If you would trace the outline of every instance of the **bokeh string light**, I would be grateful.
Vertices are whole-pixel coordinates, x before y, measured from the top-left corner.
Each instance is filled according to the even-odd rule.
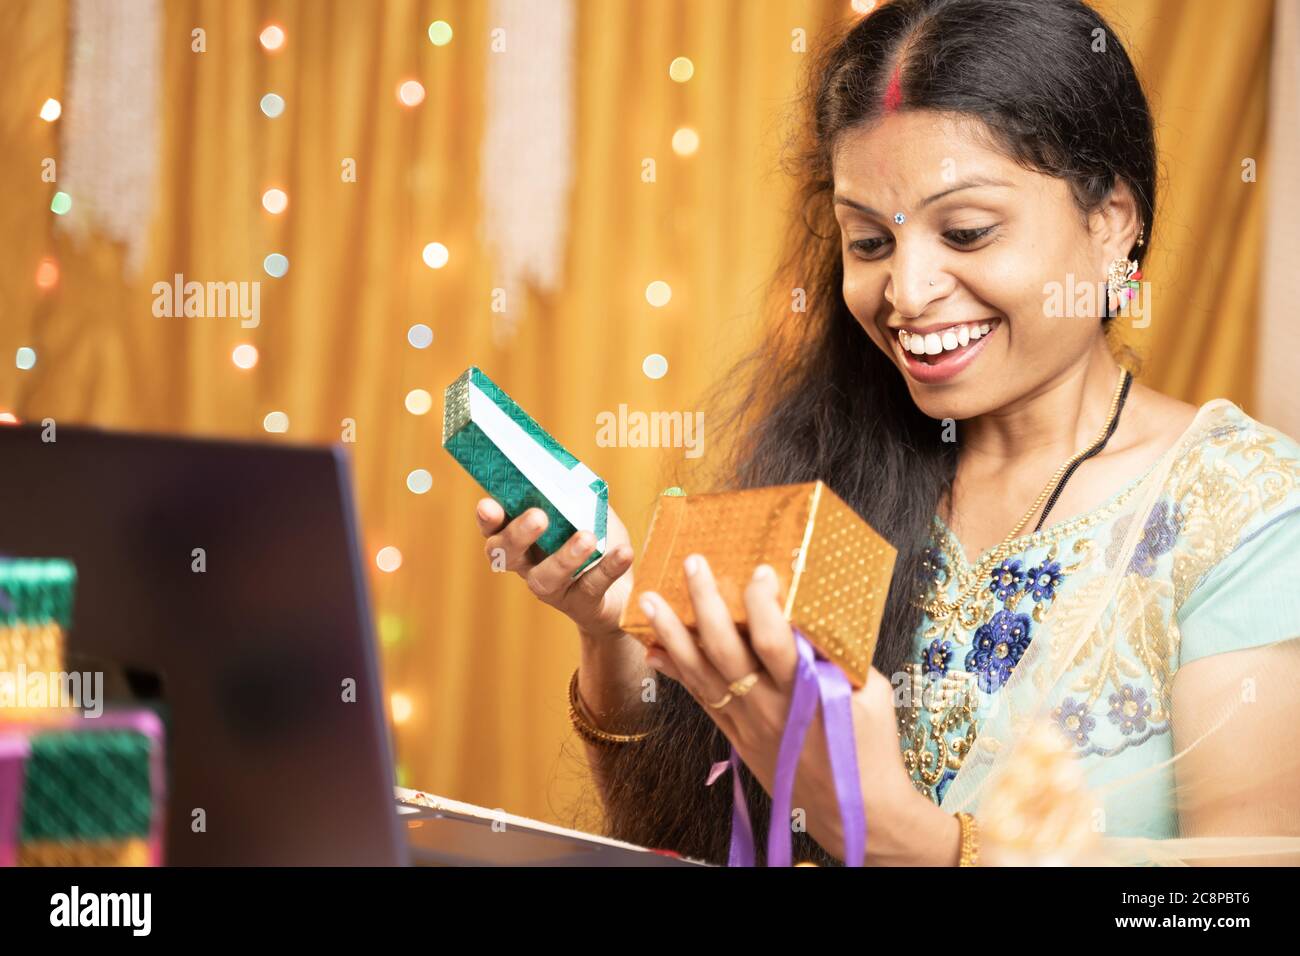
[[[277,52],[283,48],[286,40],[285,30],[277,24],[270,24],[263,29],[259,35],[259,41],[264,49],[269,52]]]
[[[35,274],[35,283],[39,290],[49,291],[57,287],[60,277],[60,270],[57,260],[52,257],[46,256],[39,261]]]
[[[288,197],[284,190],[277,188],[270,188],[263,193],[262,200],[262,204],[265,210],[274,215],[282,214],[288,205]]]
[[[289,261],[287,257],[280,253],[270,253],[264,260],[263,266],[265,273],[273,278],[282,278],[287,272],[289,268]]]
[[[413,707],[411,699],[406,693],[395,692],[390,695],[390,709],[394,724],[404,724],[412,717]]]
[[[646,356],[642,364],[642,371],[649,378],[653,380],[661,379],[667,374],[668,368],[668,362],[666,357],[658,353],[653,353]]]
[[[385,546],[379,550],[376,556],[376,566],[385,573],[392,573],[399,569],[402,563],[402,555],[399,549],[393,546]]]
[[[236,346],[232,353],[232,361],[238,368],[246,370],[251,369],[257,364],[259,356],[256,347],[250,344],[245,343]]]
[[[666,281],[656,280],[648,284],[645,293],[646,301],[652,306],[658,308],[668,304],[672,296],[672,289]]]
[[[431,409],[433,402],[431,394],[425,389],[413,389],[406,394],[405,401],[405,406],[408,412],[414,415],[420,416],[425,414]]]
[[[695,154],[699,148],[700,138],[698,134],[692,127],[681,127],[674,132],[671,142],[674,152],[681,156],[690,156]]]
[[[62,106],[59,100],[52,98],[48,98],[42,105],[39,114],[41,119],[47,122],[53,122],[59,118],[62,112]]]
[[[381,644],[386,647],[393,646],[401,642],[405,634],[404,622],[400,616],[390,612],[386,612],[380,615],[378,623],[378,633]]]
[[[285,102],[283,98],[275,93],[267,93],[261,99],[259,105],[263,114],[269,118],[277,118],[283,114],[285,107]]]
[[[289,419],[286,413],[282,411],[272,411],[265,416],[263,422],[263,429],[269,433],[284,433],[288,431],[289,427]]]
[[[422,84],[414,79],[408,79],[399,84],[396,95],[400,103],[408,108],[412,108],[419,105],[425,99],[425,90]]]
[[[412,470],[408,475],[406,481],[407,488],[413,493],[419,495],[427,493],[432,488],[432,477],[429,471],[423,468]]]
[[[428,31],[428,35],[431,43],[436,46],[444,46],[451,42],[453,35],[453,31],[451,25],[443,20],[437,20],[430,24]]]
[[[408,329],[407,338],[409,344],[414,348],[422,350],[428,347],[433,342],[433,330],[427,325],[422,323],[418,323],[413,325]]]
[[[449,249],[443,244],[439,242],[430,242],[422,249],[422,259],[429,268],[439,269],[446,265],[449,260]]]

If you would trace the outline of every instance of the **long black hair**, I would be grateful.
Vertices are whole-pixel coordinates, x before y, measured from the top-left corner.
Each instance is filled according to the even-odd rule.
[[[879,119],[891,79],[897,74],[897,109],[942,111],[980,120],[995,146],[1026,167],[1067,181],[1082,216],[1098,207],[1120,181],[1132,189],[1148,239],[1153,230],[1156,166],[1153,130],[1147,101],[1131,61],[1111,28],[1081,0],[893,0],[838,34],[815,55],[802,102],[808,119],[785,159],[799,186],[790,246],[774,281],[772,325],[758,347],[739,361],[707,396],[710,442],[728,448],[715,490],[823,480],[899,551],[873,663],[886,676],[899,672],[909,657],[921,614],[914,604],[930,522],[956,471],[956,443],[940,441],[941,425],[918,410],[897,367],[869,339],[843,301],[841,243],[834,212],[831,156],[841,134]],[[720,863],[726,861],[732,789],[725,781],[703,787],[708,767],[727,756],[727,740],[683,688],[664,678],[649,716],[651,735],[645,742],[608,749],[596,769],[605,806],[607,832],[619,838]],[[743,775],[761,863],[770,799],[746,769]],[[831,865],[836,862],[806,834],[795,833],[795,859]],[[807,311],[792,310],[795,289],[805,291]]]

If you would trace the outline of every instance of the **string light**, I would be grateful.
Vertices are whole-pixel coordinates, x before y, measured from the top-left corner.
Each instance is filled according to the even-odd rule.
[[[286,413],[279,411],[272,411],[266,415],[263,421],[263,428],[269,433],[284,433],[288,431],[289,425],[289,419]]]
[[[18,370],[28,370],[34,367],[36,363],[36,352],[32,348],[24,346],[17,349],[15,363]]]
[[[238,368],[247,370],[252,368],[257,364],[259,356],[256,347],[250,344],[241,344],[236,346],[232,353],[232,361]],[[268,428],[268,431],[273,430]]]
[[[438,20],[430,24],[428,31],[428,35],[432,44],[436,46],[443,46],[447,44],[451,41],[453,34],[452,27],[446,21]]]
[[[260,110],[269,118],[277,118],[283,113],[285,106],[285,102],[283,98],[277,94],[273,93],[267,93],[260,99]]]
[[[400,84],[397,89],[397,98],[404,106],[414,107],[420,104],[425,98],[425,90],[422,84],[413,79],[408,79]]]
[[[289,266],[289,262],[286,256],[280,253],[270,253],[264,260],[264,269],[267,274],[273,278],[281,278],[287,273]]]
[[[278,52],[283,46],[286,38],[285,31],[278,25],[272,24],[265,27],[261,32],[259,36],[259,40],[264,49],[270,52]]]
[[[50,208],[56,215],[63,215],[70,211],[72,204],[71,196],[64,192],[60,191],[55,193],[52,199]]]
[[[692,78],[694,71],[694,66],[692,61],[688,58],[684,56],[680,56],[671,61],[669,68],[669,75],[672,80],[679,83],[684,83],[688,81]]]
[[[41,119],[47,122],[53,122],[59,118],[62,111],[62,107],[59,100],[52,98],[48,98],[43,104],[39,114]]]
[[[868,14],[876,7],[876,0],[851,0],[850,5],[852,12],[859,14]]]
[[[672,147],[675,153],[682,156],[691,156],[698,150],[700,140],[698,133],[690,127],[682,127],[675,131],[672,138]]]
[[[406,480],[406,484],[408,488],[412,493],[421,495],[426,493],[432,488],[432,477],[430,472],[425,469],[415,469],[409,473]]]
[[[391,573],[399,569],[402,563],[402,556],[400,550],[392,546],[387,546],[380,549],[376,556],[376,564],[381,571],[387,573]]]
[[[656,307],[663,307],[671,300],[672,292],[671,288],[668,283],[661,280],[655,280],[648,285],[645,292],[645,296],[650,305]]]
[[[380,616],[378,626],[379,636],[381,644],[386,647],[395,645],[401,641],[404,635],[404,625],[402,620],[398,615],[391,613],[385,613]]]
[[[428,325],[422,324],[414,324],[408,330],[407,338],[410,345],[417,349],[425,349],[432,343],[433,337],[433,331]]]
[[[412,716],[413,706],[410,697],[404,693],[394,692],[390,697],[390,705],[393,720],[395,724],[405,724]]]
[[[35,275],[35,282],[38,288],[45,291],[51,290],[59,284],[60,272],[57,260],[51,257],[45,257],[40,260]]]
[[[15,414],[6,410],[7,411],[0,411],[0,425],[17,425],[21,422]]]
[[[657,353],[652,353],[643,360],[642,369],[643,373],[649,378],[653,380],[657,380],[663,378],[666,374],[668,370],[668,362],[665,356]]]
[[[426,265],[433,269],[439,269],[446,265],[449,260],[449,249],[440,242],[431,242],[426,245],[422,252],[422,258]]]
[[[262,204],[266,211],[274,215],[280,214],[287,208],[288,200],[287,194],[283,190],[276,188],[272,188],[265,191],[262,197]]]
[[[405,406],[409,413],[419,416],[426,414],[432,406],[432,397],[429,392],[423,389],[413,389],[405,396]]]

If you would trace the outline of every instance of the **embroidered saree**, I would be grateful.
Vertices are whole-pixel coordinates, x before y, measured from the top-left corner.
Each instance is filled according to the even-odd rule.
[[[1300,750],[1287,739],[1300,718],[1300,445],[1221,399],[1204,404],[1188,429],[1151,469],[1091,512],[1016,539],[1014,555],[999,562],[964,555],[960,544],[937,515],[917,596],[925,608],[908,672],[895,679],[903,760],[916,788],[947,810],[972,812],[1007,862],[1125,864],[1255,863],[1300,864]]]

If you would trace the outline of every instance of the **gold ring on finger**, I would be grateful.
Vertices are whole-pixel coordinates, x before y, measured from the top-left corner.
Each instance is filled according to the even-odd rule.
[[[724,707],[732,701],[734,695],[729,691],[722,699],[715,703],[710,703],[706,702],[711,709],[720,709]]]
[[[754,671],[731,683],[728,689],[733,696],[738,699],[741,698],[751,691],[759,680],[759,673]]]

